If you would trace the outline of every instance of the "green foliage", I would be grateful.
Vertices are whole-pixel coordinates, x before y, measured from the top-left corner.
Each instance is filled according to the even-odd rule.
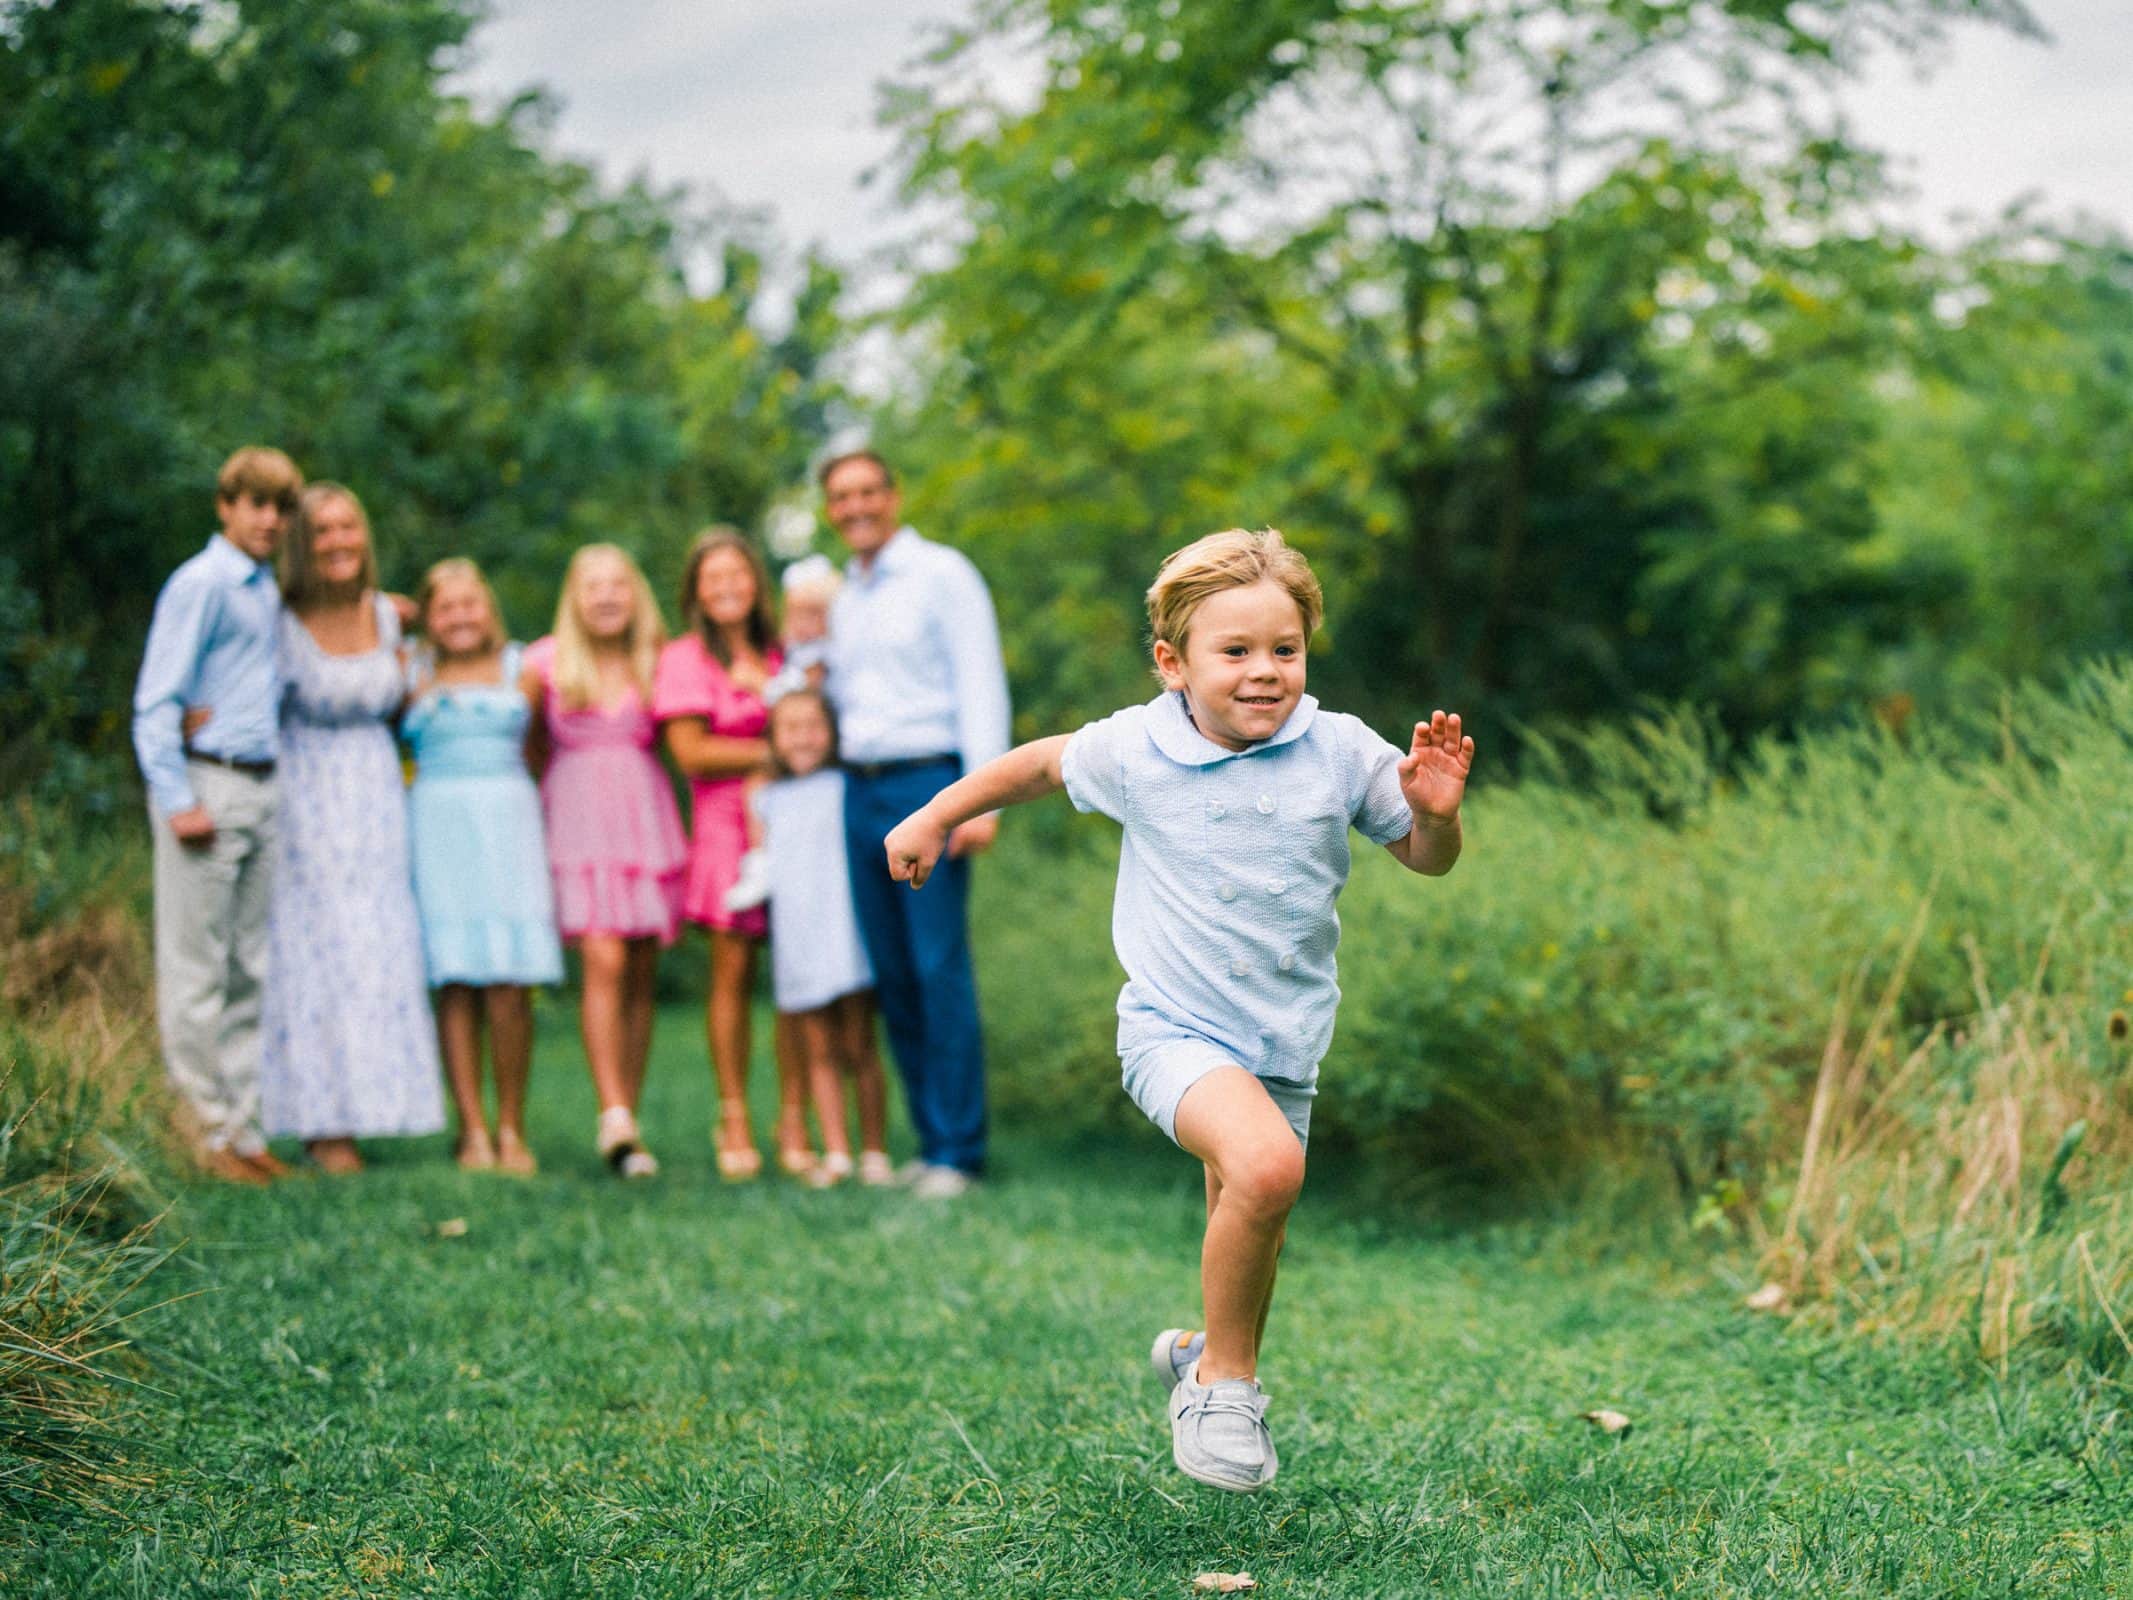
[[[1897,1015],[1904,1036],[1976,1013],[1986,996],[2033,989],[2091,1020],[2069,1040],[2075,1070],[2099,1082],[2116,1075],[2101,1029],[2133,969],[2122,891],[2129,856],[2119,798],[2133,779],[2133,666],[2097,666],[2060,693],[2013,690],[1971,715],[1913,727],[1906,741],[1872,724],[1731,751],[1709,722],[1679,713],[1532,743],[1528,777],[1469,796],[1466,856],[1446,879],[1421,881],[1362,845],[1343,903],[1342,1014],[1314,1118],[1314,1140],[1439,1183],[1479,1175],[1560,1194],[1627,1151],[1659,1161],[1687,1201],[1731,1177],[1759,1184],[1791,1150],[1843,996],[1903,968]],[[1102,849],[1036,860],[1010,825],[1003,857],[977,902],[988,1021],[1005,1106],[1064,1122],[1112,1115],[1114,1067],[1105,1048],[1117,986],[1105,919],[1115,855]],[[1923,915],[1923,937],[1907,957],[1912,922]]]
[[[79,656],[97,704],[122,707],[156,584],[212,529],[213,470],[241,442],[279,443],[312,475],[348,481],[368,502],[391,580],[404,583],[442,554],[469,553],[494,566],[511,624],[525,637],[545,630],[563,558],[576,542],[609,537],[641,551],[664,580],[689,532],[713,518],[751,524],[804,466],[832,391],[819,366],[835,335],[835,275],[810,263],[790,330],[774,339],[759,326],[760,247],[741,226],[635,185],[616,190],[539,150],[548,107],[531,94],[487,118],[443,87],[479,11],[469,0],[398,4],[265,0],[243,5],[73,0],[0,9],[0,173],[0,335],[11,355],[0,381],[0,510],[37,631]],[[720,260],[716,290],[692,289],[684,262]],[[78,727],[43,737],[77,743]]]
[[[1534,717],[1611,714],[1647,695],[1711,705],[1735,732],[1789,723],[1899,695],[1937,699],[1951,654],[2003,671],[2061,657],[2045,610],[2076,582],[2033,554],[2039,536],[2077,544],[2085,578],[2124,558],[2122,269],[2107,240],[2077,251],[2020,225],[1950,255],[1880,222],[1881,165],[1811,113],[1820,89],[1872,42],[1909,48],[1962,18],[2026,27],[2020,8],[1891,1],[1800,13],[1763,5],[1626,6],[1583,0],[1466,11],[1291,0],[1250,11],[1133,0],[1095,8],[1012,0],[984,8],[890,96],[911,200],[961,219],[945,250],[935,227],[899,319],[915,375],[883,429],[912,474],[920,519],[954,529],[1001,588],[1024,723],[1035,731],[1115,704],[1138,679],[1136,595],[1165,551],[1215,526],[1278,523],[1316,558],[1328,588],[1330,623],[1314,667],[1337,700],[1386,722],[1456,703],[1501,752]],[[2084,646],[2125,645],[2109,581],[2083,585]],[[1028,96],[995,88],[1003,56],[1039,78]],[[1965,531],[1948,512],[1974,488],[1993,514]],[[1926,375],[1953,428],[1908,402]],[[2059,433],[2024,469],[2023,428]],[[1931,434],[1930,471],[1908,448]]]

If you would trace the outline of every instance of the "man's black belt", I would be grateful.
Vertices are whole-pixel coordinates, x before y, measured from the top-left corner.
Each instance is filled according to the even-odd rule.
[[[924,768],[957,763],[960,757],[951,753],[946,753],[874,762],[844,761],[843,766],[845,771],[851,775],[871,780]]]
[[[276,763],[272,760],[259,761],[239,759],[187,748],[184,753],[187,760],[202,762],[242,773],[249,776],[263,778],[274,775]]]

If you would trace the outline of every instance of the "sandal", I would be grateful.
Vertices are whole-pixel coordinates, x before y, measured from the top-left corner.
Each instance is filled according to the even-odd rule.
[[[805,1178],[816,1170],[817,1158],[808,1138],[805,1120],[803,1118],[796,1123],[781,1120],[778,1136],[778,1159],[780,1168],[786,1176]]]
[[[522,1136],[507,1130],[498,1135],[495,1163],[497,1170],[513,1176],[533,1176],[539,1171],[539,1163]]]
[[[615,1106],[602,1110],[595,1147],[617,1176],[626,1179],[647,1178],[656,1175],[659,1169],[657,1161],[641,1143],[633,1114],[626,1106]]]
[[[763,1164],[761,1153],[754,1145],[745,1110],[741,1109],[730,1113],[722,1111],[719,1127],[714,1137],[717,1166],[721,1179],[728,1182],[742,1182],[754,1180],[761,1175]],[[727,1141],[727,1134],[738,1132],[741,1142],[735,1145]]]
[[[462,1134],[454,1159],[461,1170],[468,1171],[493,1171],[499,1164],[498,1151],[485,1130],[470,1130]]]
[[[824,1190],[837,1186],[853,1176],[855,1169],[852,1157],[845,1152],[829,1152],[806,1174],[806,1182],[811,1189]]]

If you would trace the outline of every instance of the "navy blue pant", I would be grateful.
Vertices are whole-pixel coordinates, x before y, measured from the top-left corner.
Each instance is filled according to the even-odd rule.
[[[855,910],[876,983],[877,998],[923,1160],[976,1174],[985,1162],[987,1123],[983,1052],[967,922],[969,863],[943,857],[921,890],[915,892],[888,875],[884,843],[887,832],[960,776],[960,763],[952,759],[872,776],[847,774],[845,832]]]

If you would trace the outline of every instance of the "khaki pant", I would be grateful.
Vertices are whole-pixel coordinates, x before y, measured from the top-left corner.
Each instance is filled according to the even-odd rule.
[[[249,1155],[265,1148],[259,1126],[260,1016],[268,953],[267,925],[276,802],[275,780],[192,760],[187,766],[196,797],[217,824],[213,842],[200,849],[182,847],[161,816],[152,817],[154,840],[155,946],[159,1024],[169,1078],[197,1121],[201,1144]]]

